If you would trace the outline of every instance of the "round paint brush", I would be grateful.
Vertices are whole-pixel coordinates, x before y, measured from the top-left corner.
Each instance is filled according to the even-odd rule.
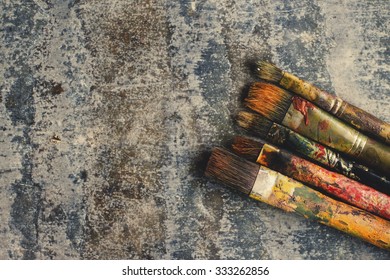
[[[261,114],[274,122],[279,123],[291,129],[300,134],[346,154],[374,169],[385,174],[389,174],[390,166],[390,147],[365,136],[355,129],[347,125],[343,122],[299,96],[294,96],[285,90],[272,84],[261,82],[256,82],[250,87],[249,94],[246,99],[246,105],[253,110]]]
[[[220,148],[213,149],[213,151],[205,171],[206,176],[214,178],[248,195],[252,198],[289,212],[295,212],[309,219],[315,220],[319,222],[360,238],[377,246],[385,249],[390,250],[390,222],[376,216],[363,210],[335,200],[328,197],[308,187],[297,181],[265,167],[248,161]]]
[[[344,158],[334,151],[283,126],[271,121],[259,114],[245,111],[240,111],[237,117],[238,124],[251,134],[277,146],[283,148],[299,153],[305,157],[332,170],[336,171],[352,179],[363,183],[377,189],[382,192],[390,194],[390,182],[386,177],[378,175],[372,170],[364,166],[350,160]]]
[[[248,138],[246,137],[238,136],[234,138],[232,146],[234,152],[271,169],[304,183],[318,188],[350,204],[377,215],[390,220],[390,197],[369,187],[335,172],[330,171],[309,161],[294,155],[286,151],[261,141]]]
[[[312,102],[324,110],[348,123],[363,132],[389,144],[390,144],[390,125],[365,111],[327,92],[322,90],[307,82],[291,74],[280,69],[273,64],[265,61],[259,61],[257,64],[257,75],[264,80],[270,81]]]

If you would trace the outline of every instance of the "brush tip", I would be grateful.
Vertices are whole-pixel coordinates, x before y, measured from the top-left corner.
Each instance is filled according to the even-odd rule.
[[[205,174],[208,177],[217,179],[222,182],[248,195],[251,191],[259,170],[259,165],[255,163],[250,162],[240,157],[221,148],[214,148],[209,159],[206,169]]]
[[[237,154],[253,162],[255,162],[257,159],[260,153],[262,148],[265,143],[259,140],[255,140],[247,137],[241,136],[235,136],[233,140],[232,147],[233,151]]]
[[[252,84],[249,90],[248,96],[245,100],[248,107],[253,110],[259,113],[269,119],[275,122],[280,123],[284,118],[292,102],[292,95],[285,90],[275,85],[269,83],[261,82],[257,82]]]
[[[246,111],[240,111],[237,116],[237,121],[239,125],[240,126],[246,129],[248,129],[250,128],[254,118],[255,117],[254,114]]]
[[[265,80],[270,81],[275,83],[279,83],[283,76],[283,71],[271,63],[266,61],[261,60],[256,63],[256,72],[259,78]]]
[[[270,130],[270,129],[273,124],[273,122],[262,116],[258,114],[250,112],[245,111],[241,111],[237,116],[237,123],[247,131],[252,134],[261,138],[266,138]]]

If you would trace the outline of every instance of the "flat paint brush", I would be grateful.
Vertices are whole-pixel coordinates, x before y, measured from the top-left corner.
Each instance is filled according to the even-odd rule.
[[[263,61],[259,61],[257,64],[257,73],[260,78],[274,83],[310,101],[331,114],[334,115],[363,132],[385,142],[385,143],[390,144],[390,124],[387,123],[377,118],[371,114],[327,92],[322,90],[307,82],[291,74],[280,69],[273,64]]]
[[[377,246],[385,249],[390,250],[390,222],[376,216],[363,210],[335,200],[328,197],[306,186],[301,183],[268,168],[250,162],[220,148],[213,149],[213,151],[206,168],[206,176],[217,179],[230,186],[248,195],[252,198],[289,212],[295,212],[305,217],[319,222],[360,238]]]
[[[275,122],[283,125],[302,135],[346,154],[352,157],[368,166],[385,174],[389,174],[390,166],[390,147],[365,136],[355,129],[347,125],[343,122],[299,96],[294,96],[285,90],[272,84],[261,82],[252,84],[250,88],[248,97],[245,99],[248,107]]]
[[[267,141],[279,147],[287,149],[291,151],[297,152],[306,157],[324,166],[340,173],[350,178],[368,185],[388,194],[390,194],[390,181],[385,177],[377,174],[365,166],[344,158],[334,151],[283,126],[271,121],[259,114],[245,111],[240,111],[237,117],[238,124],[250,133]]]
[[[346,177],[338,173],[330,171],[305,159],[299,157],[261,141],[248,138],[246,137],[238,136],[234,138],[232,146],[234,152],[247,158],[255,161],[260,164],[306,184],[317,187],[338,198],[350,204],[377,215],[390,220],[390,196],[377,191],[367,186]]]

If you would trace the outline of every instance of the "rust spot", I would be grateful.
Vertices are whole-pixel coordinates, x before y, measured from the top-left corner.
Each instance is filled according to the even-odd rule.
[[[308,109],[312,109],[315,107],[311,103],[297,96],[293,96],[292,99],[292,101],[294,108],[295,109],[301,113],[304,117],[305,123],[305,125],[309,125],[308,113]]]

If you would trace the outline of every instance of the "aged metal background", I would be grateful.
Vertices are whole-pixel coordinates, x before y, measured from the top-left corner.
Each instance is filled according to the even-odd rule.
[[[211,147],[226,144],[233,134],[240,133],[232,118],[241,106],[243,93],[252,79],[247,62],[255,58],[270,59],[283,68],[303,77],[390,122],[390,4],[389,0],[266,1],[205,0],[201,1],[53,0],[1,0],[0,85],[0,259],[296,259],[390,259],[389,253],[332,229],[250,200],[203,177],[204,164]]]

